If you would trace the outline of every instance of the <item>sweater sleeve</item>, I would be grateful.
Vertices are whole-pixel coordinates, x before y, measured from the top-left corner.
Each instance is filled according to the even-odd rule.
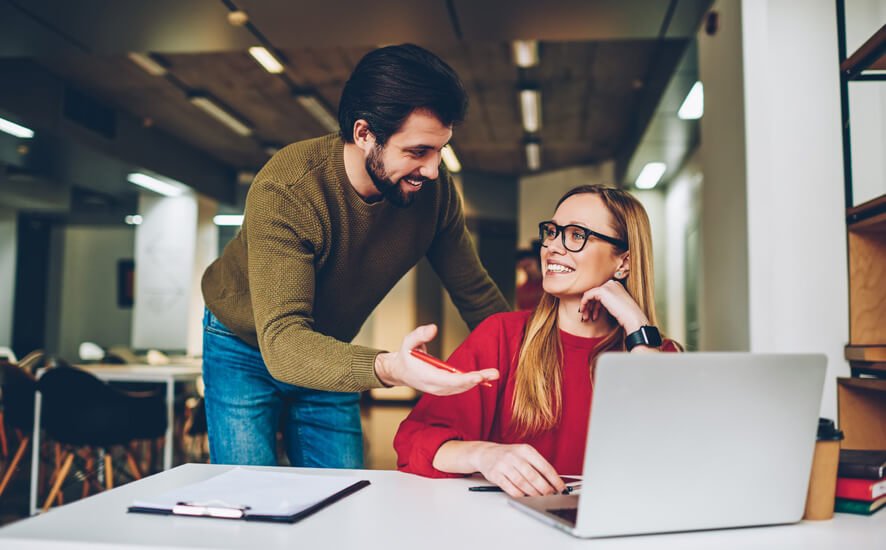
[[[256,181],[250,190],[246,204],[247,219],[246,235],[248,246],[248,275],[258,344],[269,371],[276,380],[295,385],[329,391],[358,391],[384,386],[377,377],[374,368],[375,357],[381,351],[346,343],[314,331],[313,307],[315,284],[314,264],[317,256],[324,253],[324,238],[322,225],[310,207],[299,203],[279,185],[269,181]]]
[[[489,439],[495,417],[500,388],[506,385],[505,374],[508,370],[499,352],[504,334],[495,316],[479,325],[450,357],[447,362],[464,372],[495,366],[502,372],[502,378],[491,383],[492,387],[477,386],[460,394],[442,397],[425,394],[400,426],[394,440],[394,447],[397,454],[397,465],[399,470],[428,477],[464,477],[460,474],[443,472],[433,467],[433,460],[441,445],[450,440],[476,441]]]
[[[441,202],[443,209],[437,233],[431,246],[427,253],[427,257],[433,268],[440,278],[461,316],[471,329],[475,328],[478,324],[490,315],[511,310],[510,306],[481,263],[466,225],[461,201],[449,174],[441,168],[440,183],[443,187],[443,196]]]

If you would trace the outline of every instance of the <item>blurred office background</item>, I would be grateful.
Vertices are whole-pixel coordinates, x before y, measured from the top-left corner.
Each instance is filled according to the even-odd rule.
[[[538,221],[548,218],[559,195],[577,184],[598,183],[627,187],[647,206],[654,232],[657,305],[663,331],[693,350],[814,351],[828,354],[830,375],[821,411],[832,418],[836,407],[833,378],[849,370],[842,351],[848,337],[848,293],[836,7],[834,0],[640,0],[288,2],[265,0],[118,1],[0,0],[0,209],[0,345],[22,356],[37,348],[77,363],[80,343],[198,357],[201,352],[201,273],[234,234],[253,175],[282,145],[337,130],[337,101],[344,82],[360,56],[380,45],[415,41],[445,58],[464,80],[472,101],[467,120],[455,130],[449,164],[464,199],[469,226],[484,264],[509,300],[515,293],[515,251],[531,246]],[[358,342],[392,350],[415,325],[436,321],[442,330],[431,352],[446,357],[468,332],[429,266],[423,262],[405,277],[362,328]],[[886,96],[880,87],[855,90],[863,142],[854,159],[855,204],[886,193]],[[392,390],[367,397],[366,424],[370,467],[393,467],[391,439],[414,394]],[[846,0],[846,40],[850,53],[886,22],[886,1]]]

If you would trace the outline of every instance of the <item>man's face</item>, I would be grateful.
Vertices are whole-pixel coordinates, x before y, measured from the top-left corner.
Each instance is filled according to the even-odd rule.
[[[414,195],[425,185],[437,179],[439,174],[440,152],[452,137],[452,128],[441,123],[438,118],[428,111],[417,110],[410,114],[398,132],[392,135],[384,146],[375,145],[366,157],[366,169],[376,187],[385,199],[400,207],[409,206],[414,199]]]

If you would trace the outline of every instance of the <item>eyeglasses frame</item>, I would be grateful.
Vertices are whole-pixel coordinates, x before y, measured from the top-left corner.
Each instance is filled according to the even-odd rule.
[[[561,242],[565,250],[575,253],[580,252],[586,247],[588,241],[587,237],[592,236],[622,249],[628,250],[627,243],[620,239],[602,234],[593,230],[574,224],[568,224],[564,226],[557,224],[551,220],[543,221],[538,224],[539,230],[539,236],[543,247],[547,248],[546,241],[548,240],[545,234],[544,228],[547,224],[556,227],[557,233],[551,238],[561,237]],[[585,239],[578,250],[573,250],[566,245],[565,233],[568,228],[575,228],[581,230],[585,235]]]

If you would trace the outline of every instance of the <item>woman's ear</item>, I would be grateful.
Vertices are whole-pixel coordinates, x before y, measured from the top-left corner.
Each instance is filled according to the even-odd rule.
[[[614,273],[614,278],[618,280],[622,281],[627,278],[630,272],[630,252],[625,252],[622,256],[620,261]]]
[[[354,142],[359,148],[365,152],[374,147],[376,140],[374,135],[370,129],[368,122],[364,119],[359,119],[354,123],[353,132],[353,136]]]

